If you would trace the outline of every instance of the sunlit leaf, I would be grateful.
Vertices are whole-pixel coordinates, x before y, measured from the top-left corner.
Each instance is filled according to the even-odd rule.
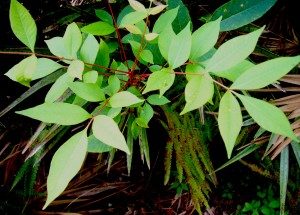
[[[95,37],[90,34],[89,34],[83,43],[80,50],[80,54],[81,60],[85,62],[86,63],[92,64],[95,62],[99,49],[99,44]]]
[[[240,95],[241,94],[237,94],[238,97],[242,102],[249,114],[257,123],[259,125],[266,130],[270,131],[274,133],[289,137],[290,138],[294,140],[298,141],[297,138],[293,132],[289,122],[287,118],[282,111],[278,108],[262,100],[256,99],[252,97]]]
[[[134,0],[128,0],[129,3],[132,8],[137,11],[146,11],[146,10],[145,6],[138,1]]]
[[[264,62],[256,65],[247,70],[235,81],[231,87],[233,89],[241,89],[245,90],[256,89],[262,88],[274,82],[279,79],[286,74],[293,68],[300,63],[300,56],[293,57],[281,57]]]
[[[18,114],[26,116],[47,123],[54,123],[62,125],[71,125],[78,124],[90,118],[91,116],[90,114],[80,107],[79,106],[67,103],[43,103],[43,104],[24,110],[15,112]]]
[[[214,88],[213,84],[212,79],[208,74],[203,74],[199,75],[196,75],[190,79],[185,88],[185,96],[186,104],[184,108],[180,114],[184,114],[188,112],[196,109],[199,108],[204,105],[210,100],[212,99],[214,92]]]
[[[235,97],[234,97],[230,91],[227,91],[223,96],[220,102],[218,118],[218,124],[221,135],[226,147],[228,158],[230,158],[237,138],[242,126],[242,116],[240,106],[238,102]]]
[[[11,68],[5,75],[10,78],[10,79],[20,83],[26,86],[29,86],[30,82],[32,79],[33,75],[35,72],[37,67],[38,61],[37,57],[35,55],[31,55],[31,56],[24,59],[20,62]]]
[[[98,36],[103,36],[108,35],[114,32],[115,30],[114,26],[108,23],[100,21],[99,21],[87,25],[82,28],[81,29],[82,32],[87,33]]]
[[[74,82],[69,84],[70,89],[77,95],[83,99],[87,101],[94,102],[102,101],[105,100],[105,96],[104,93],[97,84],[89,83],[78,82]]]
[[[82,43],[82,36],[80,30],[77,25],[77,24],[73,22],[67,26],[65,33],[63,37],[64,49],[65,47],[67,56],[62,56],[70,59],[77,59],[77,53]]]
[[[82,76],[84,69],[84,63],[82,61],[78,60],[73,60],[70,64],[67,70],[67,73],[72,77],[77,78],[81,80],[82,80]]]
[[[170,50],[171,43],[174,39],[176,36],[176,35],[173,30],[171,25],[169,25],[159,34],[158,41],[158,46],[161,54],[164,58],[164,59],[168,60],[169,48]]]
[[[161,5],[163,4],[156,6],[152,8],[150,8],[148,13],[151,15],[155,15],[160,13],[168,6],[166,5]]]
[[[132,25],[137,23],[141,21],[147,17],[147,12],[145,11],[133,11],[135,12],[131,12],[124,16],[122,20],[121,19],[120,27],[122,28],[126,26],[127,25]]]
[[[103,142],[103,143],[126,152],[128,154],[130,154],[130,152],[125,140],[125,139],[118,126],[113,119],[107,116],[103,115],[99,115],[94,118],[93,126],[92,124],[93,135],[98,139]]]
[[[88,142],[87,138],[86,129],[74,135],[59,148],[54,155],[51,161],[49,173],[47,180],[47,199],[45,204],[43,208],[44,209],[55,199],[63,192],[69,183],[79,171],[85,159],[87,152],[87,142]]]
[[[32,76],[32,80],[34,80],[42,78],[54,72],[63,67],[62,65],[50,59],[46,58],[38,58],[37,65],[37,67],[35,71]]]
[[[148,102],[152,105],[162,105],[166,104],[170,102],[167,98],[163,96],[159,96],[158,94],[152,94],[154,95],[150,95],[147,99]]]
[[[10,8],[9,12],[10,24],[13,32],[18,39],[29,48],[34,52],[34,48],[36,40],[37,32],[37,28],[34,20],[26,8],[16,0],[11,0]]]
[[[219,34],[221,17],[215,21],[207,23],[202,26],[192,34],[192,46],[190,55],[190,59],[195,60],[200,57],[206,53],[211,49],[212,49],[217,41]]]
[[[176,17],[178,12],[179,7],[177,7],[173,9],[167,11],[161,15],[160,16],[156,21],[153,28],[153,32],[157,33],[161,33],[167,26],[170,26]]]
[[[168,68],[163,68],[162,70],[152,73],[149,77],[146,84],[146,88],[144,89],[143,94],[147,93],[148,92],[156,90],[160,90],[160,96],[161,96],[172,86],[175,79],[175,75],[172,69]]]
[[[115,94],[110,98],[109,103],[113,108],[124,107],[125,107],[139,103],[143,102],[144,100],[139,98],[133,94],[127,91],[122,91]]]
[[[206,69],[208,71],[221,71],[226,70],[240,63],[248,57],[253,51],[255,47],[259,37],[263,31],[264,27],[261,28],[248,34],[236,37],[226,42],[220,46],[216,52],[209,61],[207,66]]]

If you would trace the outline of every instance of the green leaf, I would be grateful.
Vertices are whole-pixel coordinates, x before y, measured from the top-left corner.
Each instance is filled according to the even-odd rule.
[[[292,145],[293,150],[298,164],[300,168],[300,143],[298,142],[292,141],[291,145]]]
[[[279,177],[280,187],[280,215],[285,215],[285,204],[287,192],[288,179],[289,169],[289,149],[287,145],[281,152],[280,155],[280,173]]]
[[[93,35],[89,34],[83,43],[80,50],[80,54],[81,60],[85,62],[86,63],[92,64],[95,62],[98,52],[99,48],[99,44],[95,37]]]
[[[57,100],[60,96],[62,96],[65,91],[69,88],[69,84],[73,82],[74,78],[69,76],[66,72],[65,74],[61,75],[55,82],[51,87],[47,94],[45,98],[45,102],[53,102]]]
[[[95,64],[103,67],[106,68],[109,66],[110,61],[110,57],[109,55],[110,53],[108,45],[106,44],[104,40],[101,39],[100,42],[99,49],[95,62]],[[94,69],[101,72],[106,72],[107,70],[95,66]]]
[[[203,75],[205,70],[201,65],[197,64],[188,64],[186,67],[185,71],[186,75],[186,79],[189,81],[190,80],[196,76]]]
[[[214,88],[212,79],[209,75],[204,73],[205,74],[198,75],[193,77],[187,84],[185,88],[185,96],[186,104],[182,112],[180,113],[181,115],[201,107],[202,106],[212,99],[214,92]]]
[[[228,158],[230,158],[237,138],[241,129],[243,121],[242,120],[242,116],[240,106],[238,102],[235,97],[234,97],[230,91],[227,91],[223,96],[220,102],[218,120],[218,124],[221,135],[226,147]]]
[[[105,96],[104,93],[97,84],[89,83],[78,82],[74,82],[69,84],[70,89],[77,95],[83,99],[87,101],[94,102],[102,101],[105,100]]]
[[[166,97],[162,96],[160,98],[159,94],[153,94],[155,95],[150,95],[147,99],[148,102],[152,105],[162,105],[166,104],[170,102]]]
[[[247,70],[235,81],[231,87],[233,89],[241,89],[245,90],[256,89],[262,88],[274,82],[279,79],[286,74],[293,68],[300,63],[300,56],[293,57],[281,57],[264,62],[254,66]]]
[[[149,122],[152,118],[154,114],[153,108],[148,104],[147,103],[143,105],[144,106],[140,108],[139,112],[139,116],[140,117],[136,118],[136,123],[141,127],[148,128],[148,124]]]
[[[103,36],[108,35],[114,32],[115,30],[114,26],[106,22],[98,21],[85,26],[82,28],[81,29],[82,32],[87,33],[98,36]]]
[[[13,67],[6,73],[4,74],[12,80],[20,83],[26,86],[30,86],[30,82],[32,79],[34,73],[35,73],[38,61],[37,57],[35,55],[31,55],[31,56],[24,59]]]
[[[214,47],[218,39],[220,28],[220,24],[221,18],[220,18],[215,21],[210,22],[205,24],[202,26],[192,34],[192,46],[191,50],[190,57],[191,60],[195,60],[205,54]]]
[[[98,78],[99,76],[97,71],[93,70],[89,71],[83,74],[83,82],[86,83],[93,83],[93,84],[97,83]],[[101,75],[100,77],[102,77]]]
[[[136,24],[141,21],[147,17],[147,12],[145,11],[133,11],[135,12],[131,12],[125,15],[121,21],[120,26],[120,28],[122,28],[126,26],[127,25],[131,25]]]
[[[190,55],[191,48],[192,42],[192,38],[190,28],[190,23],[188,23],[186,27],[171,40],[170,46],[168,52],[168,56],[167,61],[172,68],[174,69],[184,64],[188,59]]]
[[[130,154],[130,152],[125,140],[125,139],[118,126],[113,119],[107,116],[103,115],[99,115],[94,118],[94,121],[92,126],[93,134],[94,136],[105,144],[121,150],[127,153],[128,154]]]
[[[177,33],[181,31],[190,21],[191,23],[191,17],[190,17],[188,8],[186,7],[182,1],[183,0],[168,0],[168,9],[178,8],[178,12],[177,16],[173,22],[172,23],[175,33]]]
[[[168,68],[163,68],[162,70],[152,73],[149,77],[146,84],[146,88],[144,89],[143,94],[147,93],[148,92],[156,90],[160,90],[160,96],[161,96],[172,86],[175,79],[175,75],[172,69]]]
[[[33,53],[36,40],[37,32],[37,28],[34,20],[26,8],[16,0],[11,0],[10,8],[9,12],[10,24],[13,32],[18,39],[29,48],[30,48]]]
[[[142,128],[140,133],[139,136],[139,141],[140,149],[141,153],[142,161],[144,161],[144,156],[146,161],[146,162],[149,169],[150,169],[150,154],[148,140],[147,136],[147,132],[145,128]]]
[[[87,151],[91,153],[101,153],[108,152],[112,150],[112,147],[105,144],[99,140],[93,135],[92,135],[88,137],[88,144]]]
[[[178,12],[179,7],[175,7],[177,8],[171,9],[167,11],[161,15],[160,16],[155,23],[153,28],[153,32],[157,33],[161,33],[167,26],[171,26],[172,23],[176,17]]]
[[[146,62],[154,64],[153,63],[153,55],[151,51],[146,49],[145,49],[141,51],[140,54],[141,59],[145,61]]]
[[[161,55],[167,60],[168,58],[169,50],[172,42],[176,36],[176,35],[173,30],[171,25],[168,25],[160,34],[158,38],[158,45]]]
[[[62,57],[67,58],[68,56],[65,46],[64,41],[62,37],[55,37],[48,40],[45,40],[46,45],[47,43],[48,48],[52,54],[58,57]]]
[[[111,75],[110,77],[109,75],[108,81],[108,85],[105,89],[105,93],[109,95],[110,96],[111,96],[117,93],[120,89],[120,81],[117,75]]]
[[[26,116],[47,123],[53,123],[63,125],[71,125],[78,124],[92,117],[91,116],[91,115],[79,106],[67,103],[43,103],[43,104],[24,110],[15,112],[18,114]]]
[[[113,25],[113,20],[111,16],[107,11],[100,9],[96,9],[95,12],[96,16],[103,21],[112,25]]]
[[[132,8],[136,11],[146,11],[146,9],[144,5],[139,2],[135,0],[128,0],[129,3]]]
[[[135,104],[143,102],[144,100],[139,98],[133,94],[127,91],[123,91],[115,94],[110,98],[109,103],[113,108],[123,107],[127,107]]]
[[[228,31],[233,30],[251,23],[265,14],[276,2],[276,0],[263,0],[265,1],[257,0],[246,1],[244,0],[231,0],[220,7],[214,12],[211,19],[214,20],[220,17],[220,16],[224,17],[221,23],[221,31]]]
[[[72,60],[67,70],[67,72],[69,75],[69,76],[80,79],[81,81],[82,79],[82,77],[84,69],[84,63],[80,60]]]
[[[63,42],[65,50],[67,55],[62,57],[66,57],[68,59],[77,59],[77,52],[81,46],[82,42],[82,36],[80,30],[76,24],[76,23],[73,22],[67,26],[65,33],[63,37]]]
[[[297,138],[293,132],[288,120],[282,111],[278,108],[264,101],[247,96],[242,96],[244,95],[237,94],[238,97],[242,102],[244,106],[250,115],[257,123],[259,125],[266,130],[278,134],[289,137],[290,138],[298,142]]]
[[[74,135],[59,148],[54,155],[51,161],[49,173],[47,180],[47,189],[48,193],[46,202],[43,208],[44,209],[55,199],[64,191],[68,184],[74,177],[79,171],[85,159],[87,151],[87,145],[88,139],[87,141],[86,129]]]
[[[63,67],[63,66],[50,59],[46,58],[39,58],[37,61],[37,67],[35,71],[32,76],[32,80],[34,80],[42,78],[54,72]]]
[[[245,60],[235,66],[230,68],[226,70],[220,71],[212,71],[213,74],[219,77],[225,78],[233,82],[246,71],[255,65],[256,64],[254,64],[247,60]]]
[[[208,64],[206,68],[207,71],[223,71],[228,69],[240,63],[248,57],[253,51],[255,47],[259,37],[263,31],[264,27],[261,28],[248,34],[236,37],[226,42],[220,46],[216,52],[209,61]]]

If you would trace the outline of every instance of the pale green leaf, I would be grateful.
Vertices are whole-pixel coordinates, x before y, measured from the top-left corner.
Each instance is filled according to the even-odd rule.
[[[219,129],[227,151],[228,158],[230,158],[238,136],[243,122],[242,119],[241,109],[239,104],[235,97],[233,96],[231,92],[227,91],[223,96],[220,102],[218,118],[218,123]]]
[[[64,41],[62,37],[55,37],[48,40],[45,40],[45,44],[46,43],[48,48],[52,54],[58,57],[62,57],[67,58],[67,52],[65,46]]]
[[[49,173],[47,180],[47,199],[45,204],[43,208],[44,209],[65,190],[69,183],[79,171],[85,159],[87,152],[87,144],[88,142],[87,137],[86,130],[85,130],[78,133],[73,136],[62,145],[55,153],[51,161]]]
[[[142,11],[142,12],[146,11],[146,10],[145,6],[138,1],[134,0],[128,0],[129,3],[132,8],[136,11]]]
[[[153,108],[148,104],[147,103],[145,104],[141,107],[139,109],[139,117],[135,120],[137,124],[141,127],[148,128],[148,124],[149,122],[152,118],[154,114]]]
[[[146,49],[145,49],[141,51],[140,54],[141,59],[145,61],[146,62],[154,64],[153,63],[153,55],[151,51]]]
[[[66,54],[68,55],[64,56],[64,57],[68,59],[77,59],[77,53],[82,43],[82,36],[80,30],[76,24],[76,23],[73,22],[67,26],[65,33],[63,37],[64,48],[66,49]]]
[[[113,108],[124,107],[128,107],[128,106],[143,102],[144,100],[139,98],[133,94],[127,91],[123,91],[115,94],[110,98],[109,103]]]
[[[141,35],[144,33],[135,25],[129,24],[125,26],[124,27],[132,34],[137,34]]]
[[[124,137],[115,121],[111,118],[107,116],[103,115],[99,115],[94,118],[94,121],[92,126],[93,134],[94,136],[105,144],[121,150],[127,153],[128,154],[130,154],[130,152]]]
[[[192,39],[190,27],[190,23],[188,23],[186,27],[171,40],[170,46],[168,52],[168,56],[167,61],[170,66],[174,69],[184,64],[188,59],[190,55],[191,47],[192,43]]]
[[[72,60],[67,70],[67,72],[69,75],[69,76],[80,79],[81,81],[82,79],[82,77],[84,69],[84,63],[80,60]]]
[[[153,30],[154,33],[161,33],[167,26],[171,26],[172,23],[176,17],[178,12],[179,7],[176,7],[176,8],[169,10],[162,14],[157,20],[154,25]]]
[[[287,146],[281,151],[280,156],[280,172],[279,176],[280,190],[280,215],[285,215],[285,205],[287,193],[288,180],[289,176],[289,147]]]
[[[91,153],[101,153],[108,152],[112,150],[112,147],[105,144],[99,140],[93,135],[92,135],[88,137],[88,146],[87,151]]]
[[[90,118],[91,116],[90,114],[80,107],[79,106],[67,103],[43,103],[43,104],[24,110],[15,112],[18,114],[26,116],[47,123],[53,123],[63,125],[71,125],[78,124]]]
[[[297,138],[293,132],[289,122],[287,118],[282,111],[278,108],[264,101],[247,96],[242,96],[244,95],[237,94],[238,97],[242,102],[249,114],[256,122],[259,125],[266,130],[278,134],[289,137],[290,138],[294,140],[298,141]]]
[[[91,83],[95,84],[97,81],[99,76],[97,71],[93,70],[92,70],[90,71],[89,71],[83,74],[83,82],[86,83]]]
[[[117,75],[111,75],[108,79],[108,85],[105,89],[105,93],[109,95],[110,96],[111,96],[117,93],[120,89],[120,80]]]
[[[201,107],[206,104],[206,103],[212,99],[214,92],[214,88],[212,78],[207,74],[202,74],[200,75],[195,75],[187,84],[185,88],[185,96],[186,104],[183,110],[180,114],[184,114],[188,112],[196,109]]]
[[[147,33],[149,34],[145,34],[145,38],[147,41],[151,41],[155,39],[160,35],[156,33]]]
[[[101,39],[100,42],[99,49],[95,63],[95,64],[100,66],[103,67],[104,68],[97,67],[95,65],[94,69],[101,72],[105,72],[108,70],[102,69],[108,67],[110,62],[110,55],[109,57],[110,51],[108,45],[106,44],[104,40]]]
[[[117,107],[119,108],[110,108],[108,112],[107,111],[107,116],[112,117],[110,118],[115,118],[116,117],[121,113],[122,109],[122,107]]]
[[[10,24],[13,32],[18,39],[29,48],[30,48],[33,53],[36,40],[37,32],[37,28],[34,20],[26,8],[16,0],[11,0],[10,8],[9,13]]]
[[[94,102],[102,101],[105,100],[105,96],[104,93],[97,84],[90,83],[76,82],[72,82],[74,83],[70,83],[69,87],[76,95],[87,101]]]
[[[152,105],[162,105],[166,104],[170,102],[166,97],[162,96],[161,97],[157,94],[153,94],[155,95],[150,95],[147,99],[148,102]]]
[[[226,70],[220,71],[212,71],[213,74],[219,77],[225,78],[233,82],[242,74],[249,69],[255,65],[256,64],[254,64],[247,60],[245,60],[235,66],[230,68]]]
[[[53,102],[57,100],[58,98],[62,96],[64,92],[68,89],[69,85],[69,84],[73,82],[74,78],[69,76],[66,72],[65,74],[61,75],[55,82],[51,87],[47,94],[46,93],[45,102]]]
[[[92,64],[95,62],[98,52],[99,48],[99,44],[95,37],[93,35],[89,34],[83,43],[80,50],[80,54],[81,60],[85,62],[86,63]]]
[[[63,67],[63,66],[56,62],[50,59],[46,58],[39,58],[37,62],[37,67],[35,71],[32,76],[32,80],[34,80],[42,78],[54,72]]]
[[[245,90],[256,89],[262,88],[274,82],[279,79],[286,74],[293,68],[300,63],[300,56],[293,57],[281,57],[267,61],[256,65],[247,70],[235,81],[231,87],[233,89],[241,89]]]
[[[145,11],[133,11],[135,12],[131,12],[125,15],[121,21],[120,26],[122,28],[126,26],[127,25],[131,25],[136,24],[141,21],[147,17],[147,12]]]
[[[87,33],[98,36],[103,36],[108,35],[114,32],[115,30],[114,26],[106,22],[98,21],[85,26],[82,28],[81,29],[82,32]]]
[[[264,27],[261,28],[248,34],[236,37],[226,42],[220,46],[216,52],[209,61],[207,66],[206,69],[208,71],[221,71],[226,70],[240,63],[248,57],[253,51],[255,47],[259,37],[263,31]]]
[[[191,50],[190,57],[191,60],[195,60],[203,55],[213,48],[216,43],[218,39],[220,28],[220,24],[221,18],[220,18],[215,21],[210,22],[205,24],[202,26],[192,34],[192,46]]]
[[[194,77],[200,75],[204,74],[204,69],[201,65],[197,64],[188,64],[186,67],[185,71],[187,80],[189,81],[190,80]]]
[[[171,44],[171,43],[174,39],[176,35],[173,30],[172,27],[171,23],[170,25],[166,26],[166,28],[159,34],[158,41],[158,46],[161,54],[167,61],[169,52]]]
[[[166,5],[161,4],[159,5],[149,9],[148,12],[150,15],[155,15],[160,13],[168,6]]]
[[[146,85],[146,87],[143,92],[143,94],[147,93],[148,92],[156,90],[160,90],[160,96],[161,96],[172,86],[175,79],[175,75],[172,69],[168,68],[163,68],[162,70],[152,73],[148,78]]]
[[[34,55],[32,55],[24,59],[13,67],[6,73],[4,74],[12,80],[20,83],[26,86],[29,86],[30,82],[32,79],[34,73],[35,73],[37,66],[38,60],[36,56]]]

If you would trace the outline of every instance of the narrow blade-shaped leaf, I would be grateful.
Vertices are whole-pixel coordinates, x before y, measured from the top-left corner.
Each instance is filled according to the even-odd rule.
[[[235,81],[231,87],[233,89],[241,89],[245,90],[256,89],[262,88],[274,82],[279,79],[286,74],[293,68],[300,63],[300,56],[296,56],[294,57],[281,57],[264,62],[259,64],[252,67],[246,71]]]
[[[185,91],[185,96],[186,104],[183,110],[180,114],[184,114],[188,112],[196,109],[199,108],[204,105],[210,100],[212,99],[214,93],[214,89],[213,82],[211,78],[208,74],[203,74],[195,76],[191,79],[186,86]]]
[[[288,180],[289,168],[289,149],[287,145],[282,151],[280,155],[280,194],[280,215],[285,215],[285,206],[287,191]]]
[[[146,88],[144,89],[143,94],[147,93],[148,92],[156,90],[160,90],[160,96],[162,96],[172,85],[175,79],[175,75],[172,69],[168,68],[163,68],[162,70],[152,73],[149,77],[146,84]]]
[[[209,22],[205,24],[202,26],[192,34],[192,46],[190,55],[190,59],[195,60],[203,55],[213,48],[217,41],[219,34],[221,17],[215,21]]]
[[[259,37],[263,31],[264,27],[261,28],[248,34],[236,37],[226,42],[220,46],[216,52],[209,61],[207,66],[206,69],[208,71],[221,71],[226,70],[240,63],[248,57],[253,51],[255,47]]]
[[[242,116],[240,106],[238,102],[231,92],[227,91],[223,96],[220,102],[218,119],[218,123],[219,129],[227,151],[228,157],[229,158],[231,157],[232,151],[234,147],[236,140],[241,129],[242,123]]]
[[[38,61],[37,57],[35,55],[31,55],[31,56],[24,59],[13,67],[6,73],[4,74],[12,80],[20,83],[26,86],[30,86],[30,82],[32,79],[33,75],[36,70]]]
[[[87,101],[94,102],[102,101],[105,100],[105,96],[103,90],[96,84],[90,83],[76,82],[72,82],[74,83],[70,83],[69,87],[74,93],[83,99]]]
[[[216,10],[212,16],[212,20],[214,20],[223,15],[223,19],[221,23],[221,31],[228,31],[236,29],[246,25],[254,21],[259,18],[267,12],[276,2],[276,0],[253,0],[249,1],[241,0],[231,0],[220,7]]]
[[[121,107],[125,107],[139,103],[143,102],[144,100],[139,98],[133,94],[127,91],[123,91],[115,94],[110,98],[109,103],[112,106],[110,107],[116,108]]]
[[[79,171],[85,159],[87,151],[87,145],[88,141],[87,138],[86,129],[74,135],[59,148],[54,155],[51,161],[49,173],[47,180],[47,199],[45,204],[43,208],[44,209],[55,199],[64,191],[68,184],[74,177]]]
[[[175,36],[171,42],[168,52],[168,56],[167,60],[170,66],[174,69],[184,64],[188,59],[190,54],[192,42],[192,39],[190,27],[190,23],[188,23],[186,27],[179,33]]]
[[[242,102],[249,114],[257,123],[259,125],[266,130],[278,134],[289,137],[290,138],[296,141],[299,141],[293,132],[289,122],[287,118],[281,110],[267,102],[247,96],[242,96],[244,95],[237,94],[238,97]]]
[[[37,28],[34,20],[26,8],[16,0],[11,0],[9,15],[11,28],[16,37],[24,44],[34,52],[34,48],[36,40],[37,32]]]
[[[128,154],[130,154],[130,152],[124,137],[115,121],[111,118],[107,116],[103,115],[99,115],[94,118],[93,126],[92,124],[93,135],[98,139],[104,143],[108,145],[121,150],[127,153]]]
[[[92,116],[82,108],[76,105],[71,104],[67,103],[43,103],[43,104],[24,110],[15,112],[18,114],[26,116],[35,119],[39,120],[46,123],[54,123],[62,125],[72,125],[80,123],[90,118]]]

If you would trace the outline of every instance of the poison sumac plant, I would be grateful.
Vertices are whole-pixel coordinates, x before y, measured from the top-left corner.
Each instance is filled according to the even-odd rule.
[[[110,4],[108,6],[110,13],[104,10],[95,10],[99,21],[80,27],[75,23],[70,23],[62,37],[55,37],[45,41],[53,56],[34,53],[37,34],[36,24],[27,10],[17,0],[11,0],[10,13],[10,21],[12,29],[17,38],[33,52],[16,54],[30,55],[4,74],[10,78],[28,87],[32,81],[43,78],[57,71],[59,75],[45,97],[45,103],[16,113],[45,122],[68,126],[82,123],[84,128],[69,139],[57,150],[52,159],[47,184],[48,194],[44,209],[65,190],[68,184],[80,169],[88,152],[105,152],[117,149],[127,152],[129,171],[130,171],[133,140],[139,138],[142,151],[149,166],[150,160],[146,129],[154,114],[153,105],[164,105],[170,102],[164,95],[172,86],[177,76],[185,76],[187,80],[184,93],[186,103],[180,114],[196,110],[212,102],[216,88],[224,92],[220,101],[218,116],[218,126],[226,147],[228,157],[231,156],[236,140],[243,124],[243,119],[240,105],[242,104],[254,121],[263,129],[289,138],[298,142],[298,138],[294,133],[286,116],[280,109],[265,101],[251,97],[247,91],[265,87],[275,82],[300,63],[300,56],[288,57],[279,57],[256,65],[247,59],[254,49],[260,36],[264,32],[264,27],[247,34],[228,40],[216,49],[215,45],[218,39],[221,25],[223,30],[234,29],[222,21],[222,17],[216,17],[192,32],[192,22],[187,19],[183,27],[176,19],[181,18],[177,11],[182,10],[181,6],[170,8],[162,4],[154,6],[152,0],[148,8],[135,0],[129,0],[129,6],[122,10],[117,19],[113,16]],[[227,86],[220,82],[220,78],[224,78],[234,83]],[[133,60],[129,60],[128,47],[132,50]],[[121,54],[121,60],[114,57],[118,50]],[[270,8],[275,1],[270,1],[264,10]],[[127,127],[126,141],[122,131]],[[150,16],[154,17],[154,25],[150,24]],[[253,6],[245,5],[246,9]],[[122,38],[123,32],[128,32]]]

